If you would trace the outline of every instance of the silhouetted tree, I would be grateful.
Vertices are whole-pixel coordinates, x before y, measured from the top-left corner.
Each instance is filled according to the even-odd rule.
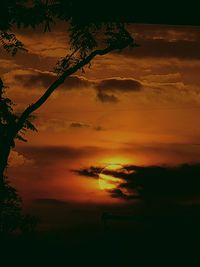
[[[55,71],[58,75],[54,82],[50,85],[37,101],[26,108],[20,115],[16,115],[13,111],[12,107],[13,105],[12,101],[4,96],[5,87],[1,79],[0,82],[0,182],[3,187],[5,174],[5,170],[8,164],[8,158],[11,151],[15,144],[15,139],[26,141],[23,136],[26,130],[31,130],[36,131],[36,129],[30,121],[33,113],[42,106],[51,95],[68,77],[89,64],[97,56],[102,56],[116,50],[121,50],[129,46],[135,46],[134,40],[126,29],[124,23],[119,21],[111,21],[95,20],[93,14],[89,17],[83,16],[83,18],[78,16],[80,13],[78,1],[44,1],[40,0],[30,1],[20,0],[16,1],[10,0],[2,3],[4,19],[0,23],[0,42],[3,48],[14,56],[20,50],[25,50],[23,45],[11,31],[14,24],[20,27],[34,27],[40,24],[44,25],[44,31],[50,30],[56,18],[67,22],[68,28],[70,48],[70,52],[58,62]]]

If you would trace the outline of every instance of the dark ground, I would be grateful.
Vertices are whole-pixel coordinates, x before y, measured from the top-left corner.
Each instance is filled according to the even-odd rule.
[[[101,222],[98,231],[96,225],[90,225],[83,227],[74,226],[73,229],[64,231],[63,229],[49,232],[37,232],[33,234],[17,237],[1,238],[1,260],[5,259],[6,265],[0,266],[20,266],[24,264],[27,266],[47,266],[52,264],[54,266],[183,266],[200,266],[200,260],[199,254],[200,242],[200,217],[192,216],[173,217],[170,216],[166,217],[147,217],[135,222],[130,220],[109,220],[106,229]]]

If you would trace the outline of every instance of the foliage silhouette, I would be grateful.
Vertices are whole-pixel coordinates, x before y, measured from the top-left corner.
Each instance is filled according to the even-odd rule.
[[[0,238],[4,236],[5,237],[9,236],[9,235],[14,233],[17,234],[25,234],[34,232],[37,222],[37,218],[29,215],[27,214],[23,214],[22,211],[22,203],[21,199],[18,195],[17,191],[11,186],[10,186],[8,182],[7,177],[4,177],[4,184],[0,189]]]

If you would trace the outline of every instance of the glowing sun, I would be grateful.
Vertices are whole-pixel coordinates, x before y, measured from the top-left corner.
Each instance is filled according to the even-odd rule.
[[[131,163],[132,163],[133,159],[131,162],[128,158],[119,156],[113,156],[105,158],[98,163],[103,164],[105,165],[103,166],[106,166],[110,168],[109,166],[113,166],[114,169],[116,167],[117,169],[117,166],[121,166],[122,169],[124,167],[121,165],[127,165]]]
[[[109,174],[109,171],[115,171],[115,172],[119,171],[123,169],[123,166],[119,164],[109,164],[103,169],[99,175],[99,186],[101,190],[108,190],[117,188],[118,186],[122,181],[121,179],[113,176],[114,175]]]

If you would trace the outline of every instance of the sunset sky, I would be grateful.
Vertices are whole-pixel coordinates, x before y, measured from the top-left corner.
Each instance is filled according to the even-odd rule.
[[[79,71],[76,75],[69,77],[66,81],[37,112],[35,122],[38,132],[27,134],[28,143],[18,143],[10,158],[10,166],[8,174],[12,183],[16,186],[24,200],[24,205],[30,207],[54,203],[83,203],[120,205],[127,201],[113,197],[100,187],[98,179],[81,175],[75,171],[92,166],[98,166],[102,167],[114,164],[146,166],[153,165],[173,166],[184,163],[200,163],[200,129],[199,125],[200,109],[200,55],[199,51],[200,43],[200,26],[134,25],[128,26],[139,47],[126,49],[122,52],[109,54],[105,56],[96,58],[92,63],[91,68],[85,67],[85,73]],[[17,30],[17,36],[26,46],[28,53],[19,53],[13,58],[1,50],[0,69],[0,75],[7,87],[7,95],[17,104],[15,108],[18,113],[38,98],[56,77],[53,70],[58,59],[66,54],[68,48],[66,30],[63,24],[58,23],[53,32],[43,34],[42,30]]]

